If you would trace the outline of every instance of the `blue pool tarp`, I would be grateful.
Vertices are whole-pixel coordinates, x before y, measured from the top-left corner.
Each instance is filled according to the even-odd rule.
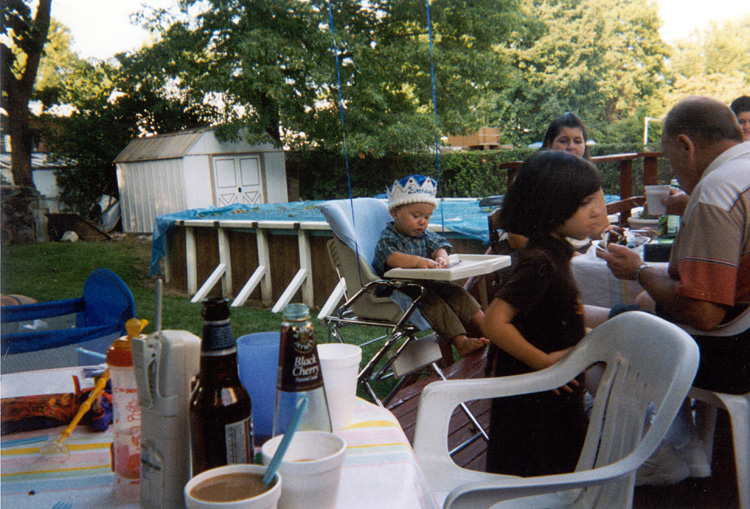
[[[158,262],[165,256],[166,233],[175,223],[182,220],[199,219],[210,219],[218,221],[288,221],[293,222],[326,221],[318,207],[324,201],[302,201],[285,203],[248,205],[237,204],[223,207],[213,207],[194,209],[158,216],[155,221],[153,235],[150,271],[150,275],[158,275],[162,273]],[[441,226],[457,234],[482,241],[486,245],[489,241],[487,215],[495,209],[497,205],[481,206],[478,198],[440,200],[439,205],[432,217],[431,224]],[[618,200],[618,196],[607,196],[607,202]]]

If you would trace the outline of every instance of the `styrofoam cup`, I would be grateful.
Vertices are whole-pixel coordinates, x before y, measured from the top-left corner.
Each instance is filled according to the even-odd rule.
[[[240,380],[250,396],[252,405],[254,432],[260,443],[271,436],[278,369],[278,360],[280,336],[280,332],[261,332],[241,336],[237,341],[238,368]]]
[[[266,471],[266,466],[247,464],[233,464],[207,470],[194,477],[185,485],[184,492],[187,509],[277,509],[282,490],[282,477],[277,471],[270,489],[255,497],[223,502],[213,502],[194,498],[191,493],[194,487],[209,479],[228,474],[237,473],[251,473],[263,476]]]
[[[648,185],[644,187],[648,213],[653,216],[660,216],[666,214],[667,210],[667,205],[662,201],[669,195],[670,185]]]
[[[294,435],[278,470],[284,480],[278,505],[279,509],[306,509],[312,507],[319,509],[332,509],[336,507],[342,467],[346,453],[346,442],[340,437],[331,433],[319,431],[298,431]],[[278,435],[265,443],[262,448],[262,459],[264,466],[269,464],[284,435]]]
[[[327,343],[317,345],[318,353],[331,420],[331,424],[334,431],[347,427],[351,424],[353,408],[356,396],[357,379],[362,353],[361,348],[356,345],[341,343]]]

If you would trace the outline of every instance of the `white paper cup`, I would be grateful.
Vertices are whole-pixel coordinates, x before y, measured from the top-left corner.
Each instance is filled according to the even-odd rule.
[[[337,501],[342,467],[346,452],[346,444],[343,439],[331,433],[316,431],[297,431],[293,437],[279,468],[279,472],[284,480],[278,505],[279,509],[335,509]],[[268,466],[284,435],[278,435],[265,443],[262,448],[262,462]]]
[[[330,414],[332,429],[335,431],[346,427],[351,424],[353,408],[356,396],[357,379],[362,353],[360,346],[342,343],[326,343],[317,345],[318,352]]]
[[[648,185],[644,187],[648,213],[654,216],[660,216],[666,214],[667,208],[663,201],[669,194],[670,189],[670,185]]]
[[[246,473],[258,474],[262,477],[266,471],[266,466],[246,464],[234,464],[207,470],[194,477],[185,485],[184,492],[187,509],[276,509],[282,490],[281,474],[277,473],[270,489],[255,497],[223,502],[213,502],[195,498],[191,492],[195,487],[205,481],[224,475]]]

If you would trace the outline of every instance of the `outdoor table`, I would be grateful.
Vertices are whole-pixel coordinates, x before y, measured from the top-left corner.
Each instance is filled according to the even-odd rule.
[[[610,308],[619,304],[633,304],[637,295],[644,289],[635,281],[618,279],[611,272],[605,260],[596,256],[596,242],[586,253],[572,258],[572,269],[584,304]],[[649,263],[649,265],[666,268],[668,263]]]
[[[0,489],[3,508],[48,508],[61,501],[71,503],[73,508],[138,508],[138,502],[124,502],[113,497],[114,476],[110,467],[111,431],[93,433],[80,424],[65,442],[71,452],[70,457],[64,464],[41,460],[40,447],[48,440],[54,440],[65,427],[16,433],[2,437]],[[338,501],[339,508],[438,508],[406,437],[397,420],[390,411],[358,398],[355,405],[352,425],[337,432],[347,443],[347,455],[343,469]],[[71,375],[77,375],[84,386],[83,368],[76,367],[1,375],[0,386],[3,397],[65,392],[73,392]]]

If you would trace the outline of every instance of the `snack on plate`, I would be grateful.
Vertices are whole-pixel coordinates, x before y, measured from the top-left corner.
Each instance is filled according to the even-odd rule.
[[[627,246],[628,244],[628,240],[626,236],[622,233],[614,229],[610,229],[604,233],[602,241],[600,243],[601,247],[606,249],[609,244],[617,244]]]

